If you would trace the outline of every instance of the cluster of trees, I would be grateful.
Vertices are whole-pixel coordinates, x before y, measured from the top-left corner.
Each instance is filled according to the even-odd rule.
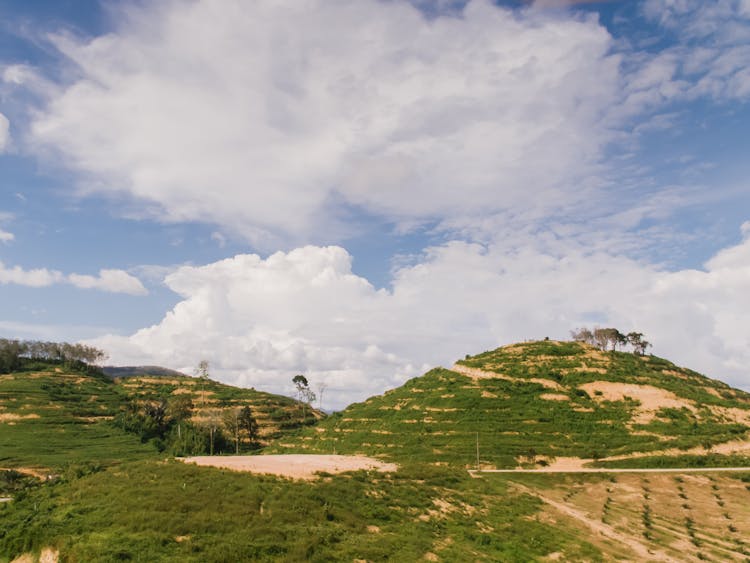
[[[124,430],[139,435],[143,442],[150,442],[160,451],[165,451],[178,456],[235,452],[240,453],[241,449],[247,448],[254,449],[258,447],[259,426],[249,406],[221,409],[200,410],[200,417],[195,416],[195,405],[188,395],[173,395],[165,399],[147,402],[141,405],[131,404],[129,408],[115,417],[113,423]]]
[[[596,346],[602,350],[606,350],[610,349],[614,351],[620,346],[630,345],[635,355],[643,355],[648,347],[653,345],[644,339],[643,333],[637,332],[632,332],[624,334],[615,328],[604,328],[596,327],[592,330],[584,327],[571,331],[571,336],[575,341],[587,343]]]
[[[61,363],[69,367],[78,367],[98,364],[105,360],[107,356],[105,352],[95,347],[82,344],[73,344],[65,342],[50,342],[27,340],[19,340],[0,338],[0,373],[7,373],[22,368],[27,361],[41,361]]]

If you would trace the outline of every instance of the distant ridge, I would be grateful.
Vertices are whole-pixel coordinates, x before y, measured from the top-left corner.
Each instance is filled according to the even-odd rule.
[[[190,377],[179,371],[159,366],[104,366],[102,370],[104,374],[112,378],[125,378],[137,376],[150,376],[173,377],[179,376],[182,377]]]

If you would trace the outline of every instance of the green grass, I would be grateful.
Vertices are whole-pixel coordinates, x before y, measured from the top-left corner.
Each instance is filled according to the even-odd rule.
[[[19,500],[0,508],[0,555],[8,558],[48,546],[59,548],[63,559],[73,561],[103,561],[126,560],[151,561],[351,561],[358,558],[373,561],[417,561],[429,552],[438,553],[443,560],[512,561],[533,561],[553,552],[563,552],[572,560],[601,560],[601,554],[576,534],[538,521],[539,500],[531,496],[513,492],[502,480],[473,480],[460,471],[414,465],[389,475],[361,472],[305,483],[181,464],[147,461],[130,463],[77,478],[68,478],[32,491]],[[436,502],[448,507],[442,511]]]
[[[121,460],[145,458],[157,453],[152,448],[141,443],[138,438],[113,427],[107,419],[118,412],[123,400],[112,382],[103,376],[89,374],[56,372],[54,367],[47,366],[45,371],[18,373],[0,376],[0,415],[11,417],[0,423],[0,467],[15,467],[28,466],[58,471],[70,463],[87,462],[113,463]]]
[[[131,377],[117,382],[91,368],[75,371],[51,362],[29,362],[21,372],[0,375],[0,467],[25,467],[42,468],[56,474],[70,464],[90,462],[104,464],[155,457],[158,453],[153,444],[142,443],[141,437],[126,431],[112,423],[112,419],[130,406],[169,399],[176,392],[190,391],[199,417],[204,407],[219,410],[249,405],[261,428],[261,441],[273,440],[306,425],[312,424],[323,414],[305,409],[294,399],[250,389],[242,389],[212,381],[198,383],[194,378],[181,376],[149,377],[145,378]],[[209,399],[204,405],[202,397]]]
[[[618,468],[693,468],[716,467],[750,467],[750,457],[739,455],[706,454],[702,455],[655,456],[649,456],[613,461],[602,461],[593,463],[593,467]]]
[[[536,342],[488,352],[462,360],[461,364],[497,373],[504,377],[473,379],[441,367],[405,383],[402,387],[354,405],[322,422],[316,429],[300,433],[290,451],[330,453],[364,453],[398,461],[407,460],[450,464],[465,467],[476,465],[477,437],[479,442],[480,463],[500,467],[513,467],[519,464],[531,465],[538,460],[564,456],[598,458],[630,453],[713,445],[746,437],[748,426],[726,420],[710,411],[706,405],[750,409],[746,394],[657,358],[623,353],[602,353],[592,359],[590,348],[578,343]],[[588,395],[580,386],[595,381],[608,381],[660,387],[697,404],[695,414],[686,409],[663,409],[649,424],[636,424],[633,419],[639,405],[636,400],[602,401]],[[561,389],[553,390],[530,378],[554,381]],[[568,400],[549,400],[544,398],[548,393],[563,394]],[[706,388],[719,390],[728,398],[712,395]],[[278,446],[273,451],[286,451]]]

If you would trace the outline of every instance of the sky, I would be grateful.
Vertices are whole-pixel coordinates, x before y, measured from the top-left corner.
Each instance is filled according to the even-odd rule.
[[[540,338],[566,339],[578,327],[610,326],[645,333],[654,354],[750,391],[750,0],[513,1],[385,0],[166,0],[155,2],[104,0],[0,0],[0,337],[88,342],[106,350],[111,365],[160,365],[192,373],[206,359],[214,380],[292,395],[292,376],[302,372],[316,391],[325,386],[322,408],[337,409],[393,387],[432,368],[505,344]]]

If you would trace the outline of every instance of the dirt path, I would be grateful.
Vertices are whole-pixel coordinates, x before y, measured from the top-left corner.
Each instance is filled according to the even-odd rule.
[[[483,473],[500,473],[511,474],[530,473],[534,474],[555,473],[694,473],[717,472],[750,472],[750,467],[719,467],[687,468],[585,468],[581,467],[559,468],[548,467],[540,469],[491,469],[467,470],[473,476]]]
[[[399,467],[395,464],[383,462],[379,460],[362,456],[291,454],[287,455],[225,456],[201,456],[185,458],[177,458],[187,463],[191,463],[202,466],[209,466],[223,468],[238,471],[269,474],[300,479],[314,479],[317,472],[337,473],[360,470],[395,471]]]

